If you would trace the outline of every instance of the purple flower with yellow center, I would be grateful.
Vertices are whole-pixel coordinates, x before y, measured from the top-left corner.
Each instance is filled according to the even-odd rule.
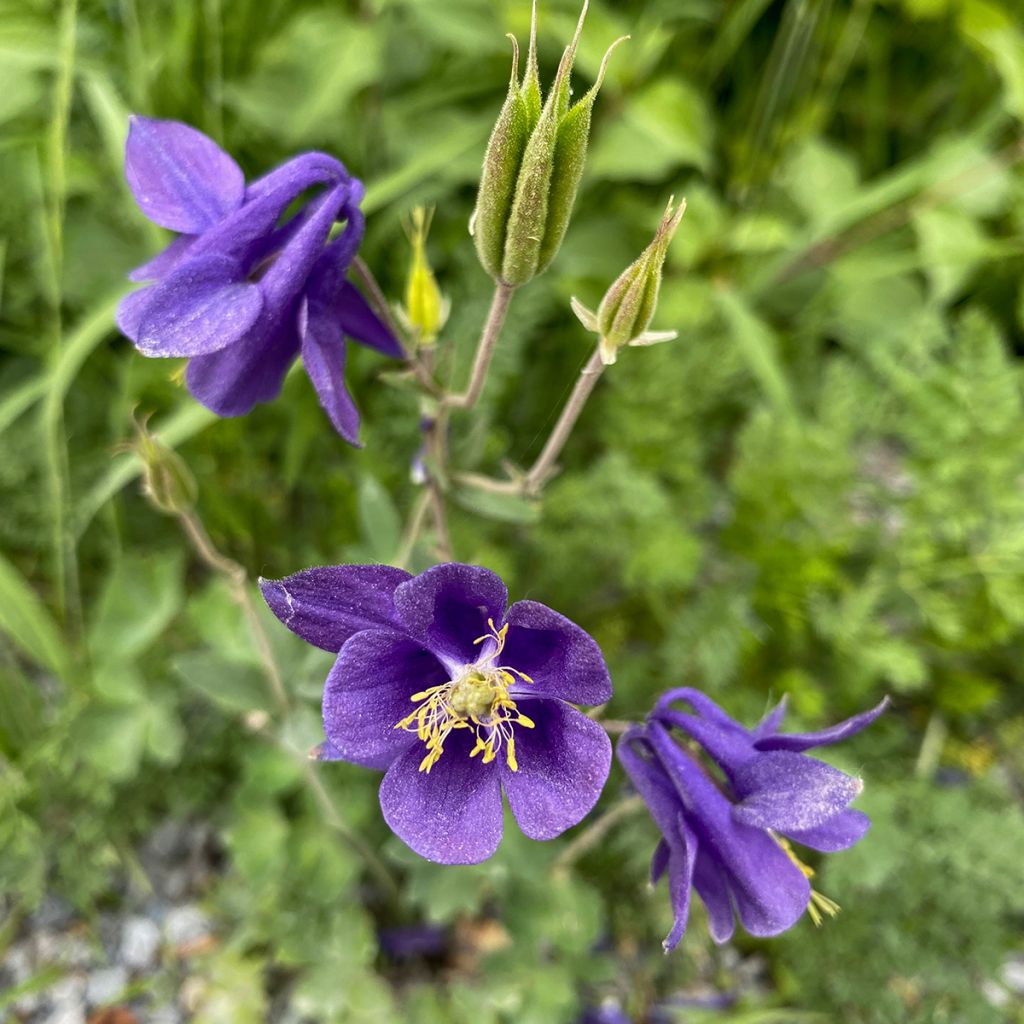
[[[280,621],[307,642],[338,654],[322,696],[326,740],[319,749],[320,759],[347,761],[385,771],[379,799],[386,823],[416,854],[443,864],[472,864],[494,854],[503,833],[503,789],[521,831],[534,840],[550,840],[580,821],[595,805],[610,771],[611,745],[603,729],[572,705],[606,703],[612,692],[607,668],[596,642],[575,623],[540,603],[524,599],[508,607],[506,586],[492,571],[476,566],[448,562],[416,575],[385,565],[344,565],[309,569],[281,580],[260,580],[263,596]]]
[[[124,298],[117,312],[118,326],[145,356],[189,358],[185,381],[194,398],[220,416],[239,416],[279,394],[287,371],[300,354],[321,403],[341,437],[357,445],[360,417],[344,381],[347,337],[395,358],[404,356],[400,344],[346,276],[364,234],[364,219],[359,207],[365,189],[337,159],[320,152],[303,153],[248,185],[237,163],[208,137],[184,123],[132,116],[126,147],[126,178],[137,203],[150,221],[181,234],[164,251],[129,275],[132,280],[152,282]],[[282,219],[292,204],[311,190],[318,190],[283,224]],[[336,222],[345,222],[336,239],[329,238]]]
[[[618,742],[617,756],[647,806],[663,837],[655,850],[651,867],[652,884],[667,871],[675,924],[663,944],[667,952],[679,944],[687,924],[691,891],[695,888],[707,908],[711,937],[719,944],[731,939],[737,917],[752,936],[772,936],[790,928],[806,910],[816,925],[839,910],[837,905],[809,885],[814,873],[793,851],[791,841],[825,853],[848,848],[864,837],[870,823],[866,815],[848,806],[864,787],[861,781],[803,753],[808,749],[840,742],[872,723],[888,705],[887,697],[876,707],[823,731],[801,734],[778,733],[786,709],[784,700],[754,730],[744,728],[704,694],[689,687],[671,690],[660,699],[646,724],[629,729]],[[716,779],[700,763],[701,754],[715,770]],[[675,709],[676,702],[688,703],[690,711]]]

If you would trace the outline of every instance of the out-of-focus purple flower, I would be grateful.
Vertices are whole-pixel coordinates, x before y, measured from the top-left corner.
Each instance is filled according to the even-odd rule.
[[[632,1020],[624,1011],[621,1006],[616,1000],[610,998],[604,1000],[597,1006],[588,1007],[579,1019],[577,1024],[632,1024]]]
[[[220,416],[239,416],[277,395],[290,366],[300,354],[320,401],[341,437],[357,445],[359,415],[343,381],[347,337],[395,358],[404,356],[400,344],[346,276],[365,230],[359,205],[365,189],[338,160],[319,152],[302,153],[247,186],[238,164],[208,137],[184,123],[132,116],[126,146],[126,178],[141,211],[154,223],[181,233],[164,251],[129,275],[132,280],[151,282],[122,301],[117,314],[118,326],[145,356],[190,358],[185,381],[196,399]],[[320,190],[283,224],[281,219],[294,201],[313,189]],[[328,240],[333,224],[344,220],[344,228],[334,240]]]
[[[378,935],[380,947],[392,959],[398,961],[430,957],[441,957],[448,951],[450,944],[449,930],[442,926],[425,923],[405,925],[382,929]]]
[[[887,706],[888,698],[872,709],[819,733],[779,734],[785,706],[783,701],[753,730],[745,729],[705,695],[689,687],[671,690],[659,700],[647,723],[625,732],[617,748],[618,757],[662,833],[651,864],[652,883],[667,871],[675,924],[663,944],[667,952],[675,947],[686,930],[691,890],[695,889],[707,907],[711,937],[720,944],[732,937],[737,913],[744,928],[755,936],[773,936],[791,927],[805,910],[819,924],[822,913],[835,914],[838,906],[810,887],[811,870],[794,855],[789,840],[826,853],[848,848],[862,838],[870,825],[866,815],[848,806],[861,791],[863,782],[803,753],[810,748],[837,743],[871,724]],[[720,785],[700,765],[694,745],[720,770],[724,780]],[[679,744],[672,729],[681,731],[688,743]],[[676,702],[686,702],[692,711],[675,710]]]
[[[381,811],[392,830],[420,856],[443,864],[471,864],[490,858],[500,842],[503,821],[502,788],[521,830],[532,839],[549,840],[580,821],[595,805],[610,770],[611,747],[603,728],[571,705],[602,704],[611,698],[611,682],[596,641],[571,621],[536,601],[520,601],[507,608],[507,589],[496,574],[477,566],[446,562],[415,576],[385,565],[345,565],[309,569],[279,581],[260,580],[263,596],[280,621],[309,643],[339,654],[326,682],[322,708],[326,740],[319,750],[321,759],[347,761],[386,771],[380,790]]]

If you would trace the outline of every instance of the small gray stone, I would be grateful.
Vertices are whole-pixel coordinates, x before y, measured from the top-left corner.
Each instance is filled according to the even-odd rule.
[[[83,977],[76,975],[69,975],[52,986],[47,993],[52,1005],[47,1015],[42,1018],[41,1024],[85,1024],[86,1016],[86,1008],[85,997],[86,983]]]
[[[1010,999],[1010,993],[1004,988],[996,982],[990,979],[984,979],[981,984],[981,993],[989,1004],[996,1009],[1003,1009],[1009,1005]]]
[[[136,916],[127,919],[124,923],[122,930],[120,952],[120,960],[132,970],[145,970],[154,963],[160,943],[160,931],[156,923],[147,918]]]
[[[40,930],[32,938],[36,967],[55,965],[70,967],[85,967],[92,961],[92,949],[82,936],[74,934]]]
[[[1024,958],[1014,958],[1007,961],[1001,969],[1001,981],[1009,990],[1018,995],[1024,995]]]
[[[192,903],[170,908],[165,918],[163,928],[165,941],[170,945],[176,947],[195,941],[209,934],[211,930],[209,918],[199,907]]]
[[[129,979],[128,970],[124,967],[118,965],[90,972],[87,983],[87,1001],[93,1005],[104,1005],[112,1002],[118,998],[128,984]]]
[[[180,1010],[173,1006],[165,1004],[150,1011],[146,1018],[148,1024],[183,1024],[184,1020],[184,1015]]]

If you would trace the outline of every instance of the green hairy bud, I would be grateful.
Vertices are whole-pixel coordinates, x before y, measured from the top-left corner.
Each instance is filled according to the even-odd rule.
[[[607,365],[614,363],[621,346],[645,346],[675,339],[676,331],[649,331],[648,327],[655,313],[664,263],[669,245],[685,212],[685,199],[673,210],[674,196],[669,201],[655,235],[640,257],[629,266],[608,289],[596,312],[589,310],[573,296],[572,309],[586,329],[598,334],[601,359]]]
[[[184,460],[149,431],[148,416],[135,421],[137,436],[134,442],[122,445],[118,450],[135,452],[143,464],[143,493],[152,505],[165,514],[178,515],[190,511],[195,505],[198,495],[198,486]]]
[[[528,59],[521,83],[518,74],[518,44],[514,38],[512,71],[508,93],[487,146],[476,208],[470,225],[482,265],[496,281],[514,287],[524,284],[548,267],[561,246],[584,167],[593,105],[602,84],[610,54],[622,39],[616,40],[605,54],[595,85],[577,102],[570,106],[570,77],[588,5],[585,0],[571,44],[565,49],[553,84],[542,105],[536,54],[536,0],[533,5]]]

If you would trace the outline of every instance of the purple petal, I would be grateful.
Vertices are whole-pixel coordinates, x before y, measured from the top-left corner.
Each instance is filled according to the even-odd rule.
[[[340,565],[310,568],[280,580],[260,578],[259,583],[262,595],[272,611],[285,626],[312,645],[337,653],[353,634],[366,629],[402,629],[393,602],[394,590],[411,576],[403,570],[388,565]]]
[[[750,759],[758,756],[748,733],[744,730],[730,726],[723,727],[716,721],[673,710],[655,711],[653,716],[665,725],[679,728],[703,747],[706,752],[723,770],[733,782],[736,775]]]
[[[680,813],[677,820],[677,833],[679,840],[671,845],[671,852],[668,866],[670,899],[674,917],[673,927],[663,941],[662,946],[666,953],[674,949],[682,939],[687,926],[698,846],[696,837]]]
[[[135,344],[144,355],[164,357],[193,356],[213,353],[233,344],[249,332],[259,317],[264,305],[260,287],[243,280],[242,269],[234,259],[212,254],[188,260],[180,265],[169,275],[149,290],[153,293],[140,316]]]
[[[233,159],[204,134],[181,122],[131,116],[125,156],[125,173],[130,188],[143,213],[153,222],[169,229],[190,234],[199,234],[241,207],[245,190],[244,175]]]
[[[275,259],[261,280],[260,285],[267,307],[272,309],[291,302],[305,287],[318,258],[321,254],[331,227],[347,198],[348,186],[344,183],[336,186],[313,201],[311,213],[305,218]]]
[[[758,739],[755,744],[758,750],[766,751],[783,750],[801,752],[819,746],[835,744],[857,733],[875,721],[886,709],[890,702],[888,695],[875,707],[850,718],[829,728],[811,733],[775,735]]]
[[[735,820],[751,826],[787,833],[792,830],[807,830],[823,824],[842,812],[864,787],[861,781],[811,757],[788,751],[777,751],[760,755],[746,765],[734,781],[740,801],[732,810]]]
[[[517,684],[517,693],[523,696],[530,694],[555,697],[574,703],[596,705],[606,703],[612,696],[611,678],[599,647],[590,635],[569,619],[538,602],[526,600],[515,603],[509,609],[506,618],[509,628],[500,661],[528,675],[534,680],[534,684]]]
[[[663,727],[654,721],[646,731],[651,743],[683,803],[687,821],[696,835],[699,851],[713,857],[717,867],[724,873],[732,900],[746,930],[752,935],[765,936],[777,934],[792,926],[805,910],[810,896],[810,888],[807,879],[782,848],[766,831],[735,821],[731,815],[732,805],[693,759],[677,745]],[[711,869],[705,868],[705,882]]]
[[[196,240],[196,236],[190,235],[182,235],[174,240],[158,254],[150,260],[131,271],[128,275],[129,280],[135,282],[150,281],[155,280],[167,275],[186,255]]]
[[[387,356],[398,359],[406,358],[405,352],[395,336],[370,306],[367,301],[354,285],[346,280],[340,290],[335,306],[339,324],[344,332],[354,340]]]
[[[434,567],[401,584],[395,591],[395,606],[402,621],[410,632],[423,639],[426,646],[448,662],[451,669],[478,662],[488,645],[474,642],[489,632],[488,620],[500,625],[507,603],[507,591],[501,579],[491,571],[481,567],[459,563],[446,563]]]
[[[245,194],[247,203],[274,193],[291,192],[295,195],[317,184],[335,184],[352,180],[343,164],[335,158],[323,152],[311,151],[296,156],[251,183]]]
[[[414,747],[421,759],[424,754],[423,744],[414,733],[395,728],[396,724],[407,717],[418,706],[409,699],[416,692],[448,681],[448,674],[434,656],[404,634],[383,630],[364,630],[354,635],[344,644],[327,678],[323,698],[324,729],[333,749],[345,760],[373,768],[385,769],[406,750]]]
[[[320,761],[341,761],[347,759],[340,750],[333,745],[329,739],[325,739],[321,744],[314,749],[310,756]]]
[[[514,727],[518,771],[513,772],[508,766],[503,754],[499,754],[502,779],[512,811],[521,829],[528,837],[538,840],[552,839],[583,819],[597,802],[608,776],[611,759],[611,743],[602,727],[577,710],[557,700],[521,700],[518,707],[535,722],[535,729]]]
[[[502,836],[503,814],[499,774],[496,764],[483,765],[480,758],[471,759],[468,754],[472,748],[471,730],[456,730],[446,741],[444,753],[427,774],[418,770],[424,751],[423,744],[417,744],[395,760],[385,775],[380,788],[380,803],[385,821],[397,836],[422,857],[443,864],[473,864],[485,860],[495,852]]]
[[[345,339],[337,325],[319,315],[316,306],[312,310],[305,301],[300,309],[299,326],[303,364],[317,394],[319,401],[340,436],[355,447],[360,447],[359,437],[360,415],[347,388],[344,377],[346,353]]]
[[[727,874],[711,852],[703,850],[698,846],[694,877],[694,886],[707,911],[709,932],[714,942],[720,945],[731,940],[735,930],[735,913]]]
[[[221,351],[193,358],[189,363],[186,375],[186,384],[194,397],[212,411],[223,417],[239,416],[250,412],[256,404],[271,400],[279,394],[288,370],[301,349],[295,322],[296,316],[292,310],[277,321],[266,315],[247,337]]]
[[[787,697],[784,695],[775,708],[770,711],[753,730],[754,740],[765,738],[776,734],[786,714],[788,702]]]
[[[800,844],[822,852],[834,852],[849,848],[861,840],[870,828],[870,819],[862,812],[852,809],[848,809],[821,825],[805,830],[786,830],[787,837]]]
[[[661,839],[656,846],[651,860],[650,871],[650,881],[652,885],[655,885],[663,875],[668,865],[670,853],[670,848],[666,839]]]

